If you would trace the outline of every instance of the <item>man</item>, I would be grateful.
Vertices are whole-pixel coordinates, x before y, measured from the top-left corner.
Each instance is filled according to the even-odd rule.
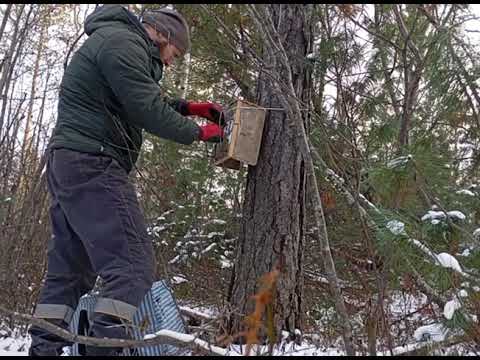
[[[163,138],[188,145],[197,140],[216,142],[223,136],[221,106],[210,103],[192,103],[184,100],[166,101],[161,95],[158,83],[162,76],[163,66],[168,66],[188,51],[190,46],[188,26],[182,16],[174,11],[166,9],[146,13],[141,21],[120,5],[105,5],[96,9],[85,21],[85,32],[89,37],[74,55],[63,77],[60,90],[57,122],[48,148],[47,179],[52,201],[50,212],[53,235],[48,247],[48,272],[34,315],[66,329],[81,296],[91,290],[98,275],[105,281],[89,332],[90,337],[126,338],[128,325],[154,280],[154,260],[151,240],[147,235],[145,222],[140,210],[133,185],[128,181],[128,174],[136,162],[142,142],[142,129]],[[32,338],[30,355],[60,355],[63,347],[72,344],[33,325],[29,331]],[[86,346],[87,355],[113,355],[121,349]],[[199,115],[212,122],[201,126],[184,116]]]

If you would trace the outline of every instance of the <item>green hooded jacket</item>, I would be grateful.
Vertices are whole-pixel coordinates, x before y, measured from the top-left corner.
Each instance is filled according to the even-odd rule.
[[[85,33],[89,36],[72,58],[64,73],[59,93],[58,114],[57,122],[49,144],[49,149],[64,148],[78,151],[114,157],[129,173],[137,159],[142,143],[142,129],[157,136],[184,144],[190,144],[199,138],[199,128],[197,124],[184,116],[185,101],[179,100],[169,101],[162,96],[158,82],[162,79],[163,65],[159,57],[159,50],[150,39],[142,25],[134,15],[119,5],[103,5],[86,18]]]

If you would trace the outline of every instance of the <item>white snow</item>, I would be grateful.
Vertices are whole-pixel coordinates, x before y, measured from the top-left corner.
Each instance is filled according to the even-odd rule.
[[[450,211],[446,213],[443,211],[438,211],[430,210],[420,219],[423,221],[431,220],[432,225],[433,224],[437,224],[441,221],[438,220],[442,220],[444,219],[448,216],[450,218],[455,218],[461,220],[465,220],[466,216],[461,212],[457,210]]]
[[[333,347],[326,348],[322,347],[319,348],[309,343],[305,342],[299,345],[292,342],[284,342],[281,346],[275,345],[273,355],[278,356],[336,356],[345,355],[343,350]],[[144,336],[144,340],[153,338],[158,335],[162,335],[185,342],[195,342],[198,346],[202,347],[222,356],[237,356],[245,354],[245,346],[241,347],[232,344],[229,348],[224,348],[208,344],[206,341],[199,339],[194,335],[180,333],[164,329],[154,334],[148,334]],[[25,338],[11,338],[13,337],[0,338],[0,356],[28,356],[28,349],[31,343],[30,336]],[[253,349],[251,355],[255,355],[257,351],[261,354],[267,354],[269,349],[265,346],[261,346]],[[198,310],[182,306],[180,308],[185,308],[190,312],[195,312],[202,316],[209,317],[203,310],[200,313]],[[64,348],[62,356],[69,356],[69,348]]]
[[[466,248],[461,254],[461,256],[466,257],[470,256],[471,252],[469,248]]]
[[[425,306],[428,302],[428,297],[422,293],[414,295],[397,291],[392,291],[389,298],[388,303],[389,311],[397,317],[407,313],[413,313],[418,309]]]
[[[387,167],[391,169],[407,164],[410,159],[412,159],[412,155],[408,154],[410,155],[405,156],[401,156],[392,160],[387,163]]]
[[[422,326],[416,329],[414,333],[414,338],[418,341],[434,341],[436,342],[444,340],[447,334],[448,330],[441,324],[435,323],[430,325]]]
[[[341,183],[341,184],[345,183],[345,180],[334,172],[332,169],[327,169],[326,172],[327,176],[334,178],[334,180]]]
[[[0,356],[28,356],[28,350],[31,341],[29,337],[25,338],[17,338],[7,337],[5,338],[0,338]]]
[[[475,192],[474,194],[472,191],[465,189],[463,189],[458,191],[455,193],[462,195],[475,196]]]
[[[210,233],[209,233],[207,237],[210,239],[211,238],[215,236],[222,236],[225,234],[222,232],[212,232]]]
[[[461,308],[461,303],[456,299],[454,299],[449,301],[444,305],[444,309],[443,314],[446,319],[451,320],[454,314],[455,310]]]
[[[380,214],[381,213],[379,209],[372,203],[361,194],[358,194],[361,199],[368,204],[369,208],[370,207],[378,213]]]
[[[170,259],[169,264],[174,264],[178,262],[180,260],[181,256],[179,255],[175,256],[171,261]]]
[[[405,231],[405,224],[397,220],[392,220],[387,223],[386,226],[394,235],[407,235]]]
[[[62,348],[62,354],[59,356],[72,356],[72,347],[67,346]]]
[[[408,241],[412,243],[416,246],[426,254],[433,260],[434,260],[436,264],[442,266],[446,268],[450,268],[458,272],[466,277],[470,277],[468,273],[464,273],[457,259],[451,255],[447,253],[443,253],[437,254],[430,250],[429,248],[419,241],[415,239],[409,238]]]
[[[441,218],[442,219],[446,217],[446,214],[442,211],[435,211],[429,210],[427,214],[426,214],[420,219],[423,221],[437,219]]]
[[[156,226],[152,229],[155,234],[157,234],[162,231],[166,229],[168,227],[164,226]]]
[[[459,263],[456,258],[451,255],[447,253],[441,253],[435,256],[441,265],[442,266],[446,268],[450,268],[461,273],[463,273],[463,272]]]
[[[188,313],[195,314],[204,319],[211,320],[212,320],[219,316],[219,312],[212,308],[201,307],[199,308],[194,308],[190,306],[186,305],[179,305],[179,309],[184,311]]]
[[[426,246],[418,240],[414,239],[410,239],[407,241],[411,242],[421,250],[429,256],[435,260],[436,260],[436,254],[433,252]]]
[[[227,259],[221,259],[220,262],[222,268],[229,268],[233,266],[233,262]]]
[[[152,143],[152,142],[147,139],[145,139],[143,143],[143,147],[145,151],[149,152],[153,151],[154,147]]]
[[[446,214],[450,217],[453,218],[457,218],[461,220],[465,220],[466,218],[465,214],[459,211],[450,211]]]
[[[473,237],[478,238],[480,238],[480,228],[476,228],[478,229],[474,230],[473,235]]]
[[[228,355],[228,350],[217,346],[211,345],[207,342],[196,337],[196,335],[185,334],[165,329],[163,329],[154,334],[148,334],[144,336],[145,340],[156,337],[161,335],[181,341],[185,343],[194,343],[200,347],[221,356],[225,356]]]
[[[221,225],[225,225],[226,223],[226,221],[219,219],[214,219],[209,223]]]
[[[177,284],[183,283],[184,282],[188,282],[188,280],[181,276],[173,276],[172,281],[172,283]]]
[[[202,254],[206,253],[213,249],[213,248],[217,246],[217,243],[213,243],[208,246],[208,247],[201,251]]]

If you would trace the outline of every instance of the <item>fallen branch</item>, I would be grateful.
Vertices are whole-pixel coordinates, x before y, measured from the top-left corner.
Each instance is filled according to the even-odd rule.
[[[186,317],[189,317],[201,322],[204,321],[212,321],[217,320],[217,318],[202,313],[193,309],[184,306],[180,306],[179,308],[180,314]]]
[[[224,356],[228,354],[228,350],[217,346],[213,346],[203,340],[199,339],[192,335],[179,333],[165,329],[157,332],[156,334],[146,335],[143,340],[114,339],[110,338],[99,338],[77,335],[70,332],[45,320],[33,317],[33,316],[8,310],[0,306],[0,313],[6,315],[10,316],[19,321],[30,323],[64,339],[71,342],[94,346],[103,347],[135,348],[153,346],[163,344],[167,344],[183,348],[199,348],[207,352],[212,355],[219,356]]]

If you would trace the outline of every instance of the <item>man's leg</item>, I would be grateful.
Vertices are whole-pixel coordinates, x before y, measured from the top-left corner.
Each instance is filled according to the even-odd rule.
[[[48,266],[46,279],[40,295],[39,301],[34,312],[34,316],[51,322],[56,325],[67,329],[80,297],[91,289],[95,283],[96,275],[92,272],[89,259],[81,241],[69,225],[59,204],[55,197],[55,185],[48,180],[51,197],[50,217],[52,228],[52,235],[48,247]],[[30,356],[40,355],[45,356],[49,355],[53,356],[61,354],[62,347],[72,344],[36,326],[32,326],[29,330],[32,341],[29,351]],[[51,169],[47,169],[48,176]]]
[[[146,225],[138,203],[134,187],[130,182],[126,172],[114,159],[64,150],[55,151],[56,177],[62,191],[57,193],[59,201],[72,227],[84,244],[95,272],[105,281],[96,305],[95,313],[89,335],[97,337],[122,338],[129,338],[128,325],[132,322],[134,314],[152,285],[154,274],[153,247],[146,230]],[[106,355],[113,354],[121,349],[87,346],[87,355]],[[64,170],[63,164],[68,164],[68,171]]]

